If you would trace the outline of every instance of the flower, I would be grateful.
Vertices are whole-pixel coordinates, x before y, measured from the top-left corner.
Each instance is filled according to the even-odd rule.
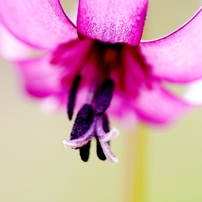
[[[84,161],[88,161],[90,142],[94,136],[97,141],[97,156],[102,160],[108,159],[112,164],[118,161],[111,151],[109,145],[109,141],[118,135],[118,131],[114,127],[110,132],[107,112],[121,118],[130,115],[148,123],[163,124],[168,122],[191,107],[187,102],[175,96],[164,87],[164,83],[186,83],[202,77],[202,62],[201,58],[202,50],[202,13],[201,9],[183,26],[169,35],[153,41],[140,41],[147,12],[148,0],[104,0],[79,0],[77,27],[72,23],[63,10],[59,0],[0,0],[0,18],[4,26],[16,37],[22,42],[45,53],[41,56],[29,59],[15,61],[16,66],[21,70],[26,90],[30,95],[47,100],[55,104],[67,105],[68,119],[72,118],[75,105],[81,107],[77,114],[69,140],[63,142],[66,148],[80,149],[80,156]]]

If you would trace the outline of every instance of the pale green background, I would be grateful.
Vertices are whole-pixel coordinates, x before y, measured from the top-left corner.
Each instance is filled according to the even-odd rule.
[[[133,156],[133,153],[128,154],[126,149],[127,139],[130,134],[126,134],[123,127],[119,138],[113,141],[112,147],[114,152],[119,158],[120,162],[114,166],[110,166],[107,162],[102,162],[97,159],[95,155],[95,141],[91,150],[91,157],[88,163],[81,162],[76,151],[63,149],[62,140],[68,138],[71,129],[71,125],[66,118],[65,112],[49,116],[43,114],[40,110],[38,102],[29,98],[22,94],[14,69],[7,63],[1,59],[0,78],[0,125],[0,201],[3,202],[70,202],[87,201],[92,202],[119,202],[124,201],[124,193],[130,183],[126,181],[128,175],[131,176],[128,171],[131,166],[127,160],[127,155]],[[148,133],[147,162],[148,167],[146,193],[147,202],[198,202],[202,201],[202,129],[202,109],[198,109],[185,117],[178,123],[169,128],[161,129],[150,129]],[[162,36],[170,32],[178,27],[187,20],[199,8],[198,1],[194,0],[151,0],[150,3],[146,37],[150,39]]]

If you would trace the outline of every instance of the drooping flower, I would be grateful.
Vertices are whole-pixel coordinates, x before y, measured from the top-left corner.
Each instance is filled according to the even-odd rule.
[[[0,18],[4,26],[16,37],[22,42],[34,48],[45,52],[42,56],[14,62],[21,71],[26,90],[30,95],[67,106],[68,119],[72,119],[75,106],[80,106],[69,140],[63,142],[66,148],[79,149],[81,157],[84,161],[88,161],[91,138],[95,137],[97,141],[97,155],[102,160],[108,159],[111,164],[119,160],[110,151],[109,141],[118,135],[118,131],[114,127],[110,132],[107,114],[111,114],[120,118],[130,115],[148,123],[162,124],[168,122],[192,106],[169,92],[164,86],[164,82],[177,83],[185,83],[202,77],[202,13],[201,9],[184,25],[176,31],[160,39],[151,41],[140,41],[147,11],[148,0],[79,0],[77,27],[72,23],[63,10],[59,0],[0,0]]]

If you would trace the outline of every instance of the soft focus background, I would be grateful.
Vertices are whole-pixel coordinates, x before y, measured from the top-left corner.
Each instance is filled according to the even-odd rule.
[[[1,59],[0,78],[0,178],[0,201],[5,202],[9,202],[13,201],[18,202],[67,202],[76,202],[80,201],[99,202],[114,202],[129,201],[129,197],[125,195],[130,193],[134,178],[136,154],[137,148],[137,139],[134,131],[126,132],[123,126],[121,129],[121,135],[112,142],[112,149],[121,162],[111,167],[107,162],[102,162],[97,159],[95,153],[95,141],[92,145],[90,159],[88,163],[81,162],[77,151],[63,149],[62,140],[68,139],[72,123],[68,122],[65,112],[48,115],[43,114],[40,109],[38,102],[27,97],[23,94],[18,81],[17,73],[5,60]],[[170,127],[162,128],[147,128],[146,131],[145,156],[144,181],[144,202],[198,202],[202,201],[202,129],[201,118],[202,120],[202,108],[194,111]],[[144,39],[150,39],[160,37],[174,30],[191,17],[199,7],[199,0],[150,0],[148,19]],[[63,3],[68,8],[67,2],[64,0]]]

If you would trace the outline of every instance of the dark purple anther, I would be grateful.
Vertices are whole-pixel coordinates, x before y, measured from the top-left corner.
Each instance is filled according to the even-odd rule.
[[[114,82],[110,79],[106,79],[100,89],[96,98],[95,109],[95,115],[97,116],[103,114],[105,111],[109,106],[111,101],[114,88]]]
[[[105,133],[108,133],[110,130],[109,122],[108,118],[104,113],[103,120],[103,129]]]
[[[103,154],[103,150],[99,141],[96,135],[96,142],[97,146],[96,144],[97,148],[96,150],[97,154],[97,155],[99,159],[104,161],[105,159],[106,161],[106,157],[104,153]]]
[[[100,160],[106,160],[106,157],[104,153],[103,154],[103,150],[97,137],[96,135],[97,149],[97,155]],[[103,129],[105,133],[109,132],[110,131],[108,118],[107,117],[106,115],[103,115]],[[109,145],[109,142],[108,143]]]
[[[71,120],[73,115],[73,112],[75,104],[76,99],[76,95],[79,85],[79,84],[81,80],[81,76],[77,75],[79,76],[76,76],[70,89],[68,98],[67,111],[68,116],[69,120]]]
[[[90,152],[90,145],[91,141],[88,142],[88,143],[80,148],[80,156],[83,161],[86,162],[88,161]]]
[[[70,136],[70,140],[76,139],[80,137],[86,133],[89,129],[94,120],[94,111],[91,105],[89,104],[85,104],[80,110],[77,115],[76,119],[74,123],[72,131]]]
[[[80,110],[77,115],[76,119],[74,123],[72,131],[70,136],[70,140],[73,140],[78,138],[85,134],[90,128],[94,120],[94,111],[91,105],[87,104],[85,104]],[[90,141],[87,144],[79,148],[80,152],[80,155],[81,159],[85,162],[87,162],[89,157]]]

